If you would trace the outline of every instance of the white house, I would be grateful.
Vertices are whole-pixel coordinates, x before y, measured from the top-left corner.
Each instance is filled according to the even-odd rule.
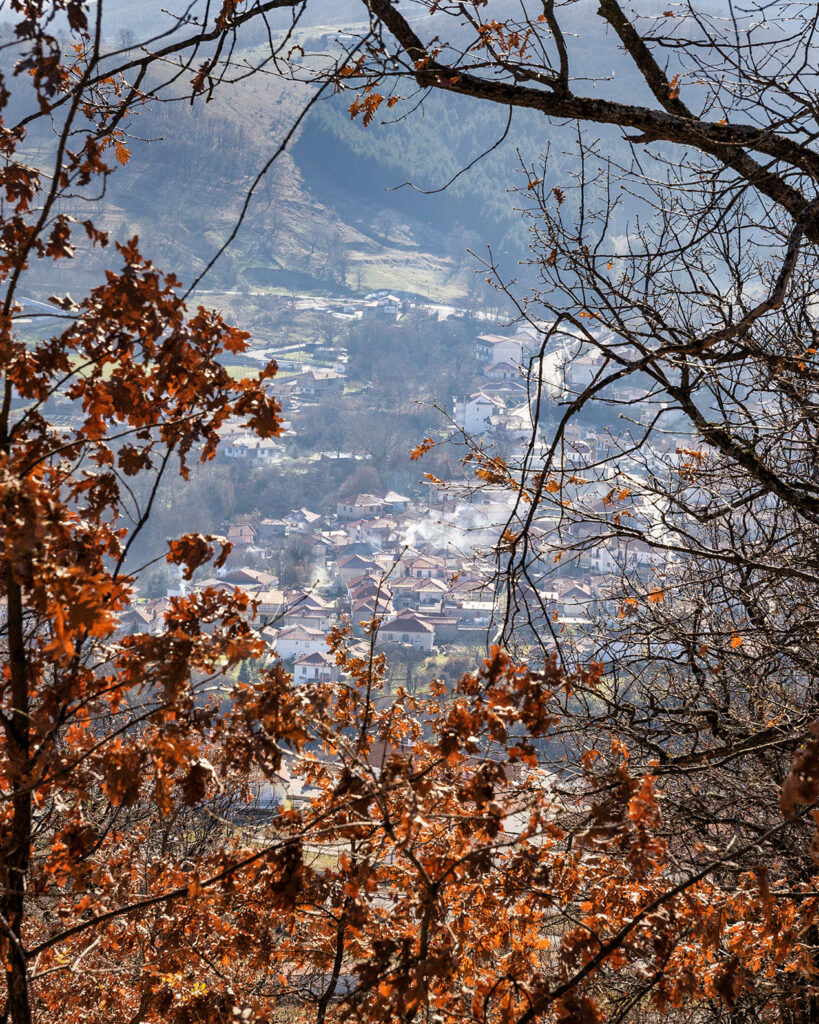
[[[521,378],[521,371],[520,366],[505,360],[497,363],[489,364],[484,371],[484,376],[488,379],[494,382],[513,381],[519,381]]]
[[[237,460],[271,462],[279,458],[284,450],[283,445],[270,438],[261,438],[242,435],[231,437],[223,446],[222,450],[226,458]]]
[[[384,499],[376,495],[370,494],[358,494],[337,503],[337,515],[344,520],[351,521],[378,517],[388,510],[388,506]]]
[[[397,614],[392,620],[382,624],[379,630],[378,638],[380,643],[388,645],[393,644],[407,644],[429,653],[434,645],[435,633],[434,626],[423,617],[407,609]]]
[[[384,496],[383,500],[389,507],[393,514],[402,514],[407,512],[411,503],[411,499],[394,491],[390,490]]]
[[[479,362],[489,365],[504,362],[509,362],[516,365],[522,363],[523,353],[523,339],[492,334],[483,334],[476,339],[475,350],[476,357]]]
[[[590,568],[592,572],[600,574],[610,574],[618,569],[616,547],[609,538],[600,538],[598,542],[590,546],[586,550],[588,555]]]
[[[416,580],[414,586],[414,595],[418,608],[422,611],[441,611],[443,598],[447,591],[447,584],[442,579],[429,578],[421,580]]]
[[[588,350],[581,345],[568,355],[567,361],[564,365],[564,381],[571,392],[581,392],[599,377],[605,363],[604,355],[595,350]]]
[[[282,660],[287,660],[310,654],[326,652],[326,643],[325,634],[318,629],[309,626],[293,625],[280,631],[275,641],[275,649]]]
[[[433,578],[444,579],[447,573],[446,561],[442,557],[436,556],[420,555],[404,559],[404,570],[405,574],[419,580]]]
[[[533,421],[531,405],[528,400],[509,410],[501,420],[502,425],[514,441],[521,445],[525,446],[530,443],[535,433],[535,425]]]
[[[311,654],[298,657],[294,664],[294,679],[297,684],[302,684],[312,682],[326,682],[331,680],[339,671],[334,659],[326,653],[316,652]]]
[[[289,382],[294,393],[303,398],[313,399],[318,398],[328,392],[342,392],[345,379],[343,375],[334,370],[321,367],[311,367],[293,378]]]
[[[467,395],[456,395],[453,400],[453,418],[457,426],[469,434],[485,432],[489,427],[491,418],[501,406],[500,401],[480,391]]]
[[[281,621],[285,627],[303,626],[318,630],[324,635],[330,627],[334,614],[333,605],[313,593],[291,593],[286,596],[286,610],[280,617]]]
[[[558,611],[561,617],[584,617],[589,615],[594,598],[592,588],[587,584],[569,580],[565,580],[559,585]]]
[[[261,617],[266,618],[277,616],[284,609],[284,594],[282,590],[277,588],[264,588],[256,591],[252,596],[257,603],[257,612]]]
[[[288,525],[291,530],[299,532],[306,532],[321,521],[321,515],[304,508],[290,512],[283,520]]]
[[[405,304],[401,298],[393,294],[384,292],[371,293],[365,297],[365,305],[362,312],[365,317],[375,317],[386,320],[394,320],[398,318]]]

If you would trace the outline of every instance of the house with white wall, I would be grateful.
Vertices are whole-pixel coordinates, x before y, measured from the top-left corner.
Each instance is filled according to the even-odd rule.
[[[453,418],[457,426],[466,433],[473,434],[485,432],[489,427],[492,416],[502,407],[502,403],[497,399],[480,391],[467,395],[455,395],[453,401]]]
[[[326,641],[325,634],[320,630],[309,626],[295,625],[280,630],[275,641],[275,649],[281,659],[285,661],[305,655],[326,652]]]
[[[434,646],[435,636],[434,626],[423,616],[406,609],[382,624],[378,634],[379,643],[383,645],[402,644],[408,644],[422,651],[430,652]]]
[[[313,682],[328,682],[338,675],[339,671],[334,658],[326,653],[315,652],[308,655],[303,655],[297,658],[294,664],[294,680],[296,684],[301,684]]]
[[[488,365],[504,362],[509,362],[516,365],[521,363],[523,356],[523,339],[493,334],[483,334],[476,339],[475,352],[478,362]]]

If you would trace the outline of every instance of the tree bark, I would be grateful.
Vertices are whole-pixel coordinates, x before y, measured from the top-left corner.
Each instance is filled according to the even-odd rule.
[[[13,1024],[32,1024],[26,957],[22,941],[22,928],[25,915],[25,901],[26,883],[29,866],[32,823],[32,806],[30,789],[25,783],[30,750],[29,701],[21,587],[14,579],[10,567],[6,568],[6,586],[8,598],[8,634],[11,704],[11,714],[4,722],[11,770],[12,812],[11,827],[3,838],[1,847],[3,886],[2,911],[8,943],[6,974],[8,994],[7,1010]]]

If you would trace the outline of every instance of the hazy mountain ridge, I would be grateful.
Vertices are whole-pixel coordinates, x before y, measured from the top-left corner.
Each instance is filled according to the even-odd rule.
[[[521,163],[537,166],[540,152],[550,148],[547,180],[570,190],[577,164],[572,127],[548,130],[537,112],[515,110],[508,137],[467,171],[463,169],[503,136],[508,112],[451,95],[430,97],[413,113],[411,95],[367,129],[349,117],[350,92],[322,100],[256,190],[245,223],[229,253],[220,260],[205,285],[218,288],[253,286],[361,292],[378,287],[399,287],[447,300],[466,299],[477,263],[465,250],[485,251],[488,244],[511,275],[527,251],[526,226],[518,210],[529,203]],[[213,103],[157,102],[137,113],[130,129],[132,158],[125,173],[114,175],[97,214],[117,238],[138,234],[154,260],[189,282],[230,234],[251,183],[311,94],[309,87],[267,75],[216,92]],[[299,41],[325,52],[336,44],[322,19],[337,24],[361,9],[357,0],[313,6],[311,21],[299,24]],[[591,61],[601,33],[596,21],[586,8],[575,13],[579,23],[597,26],[571,40],[579,66]],[[105,23],[113,41],[134,13],[126,0],[105,3]],[[616,129],[605,132],[606,154],[628,160],[627,146]],[[108,257],[99,257],[74,287],[90,285]],[[158,25],[140,25],[142,33],[161,30]],[[85,216],[85,208],[78,202],[76,215]]]

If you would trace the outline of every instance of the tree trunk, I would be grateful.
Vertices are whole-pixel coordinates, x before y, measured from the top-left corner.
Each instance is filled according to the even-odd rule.
[[[32,819],[31,791],[24,783],[28,765],[30,740],[29,729],[29,701],[23,626],[23,610],[21,589],[8,567],[6,573],[8,601],[8,650],[11,690],[11,713],[5,724],[10,764],[13,814],[10,828],[3,837],[0,852],[4,893],[2,900],[3,927],[8,941],[6,972],[8,994],[7,1011],[13,1024],[31,1024],[32,1018],[29,997],[26,956],[22,942],[26,882],[29,866]]]

